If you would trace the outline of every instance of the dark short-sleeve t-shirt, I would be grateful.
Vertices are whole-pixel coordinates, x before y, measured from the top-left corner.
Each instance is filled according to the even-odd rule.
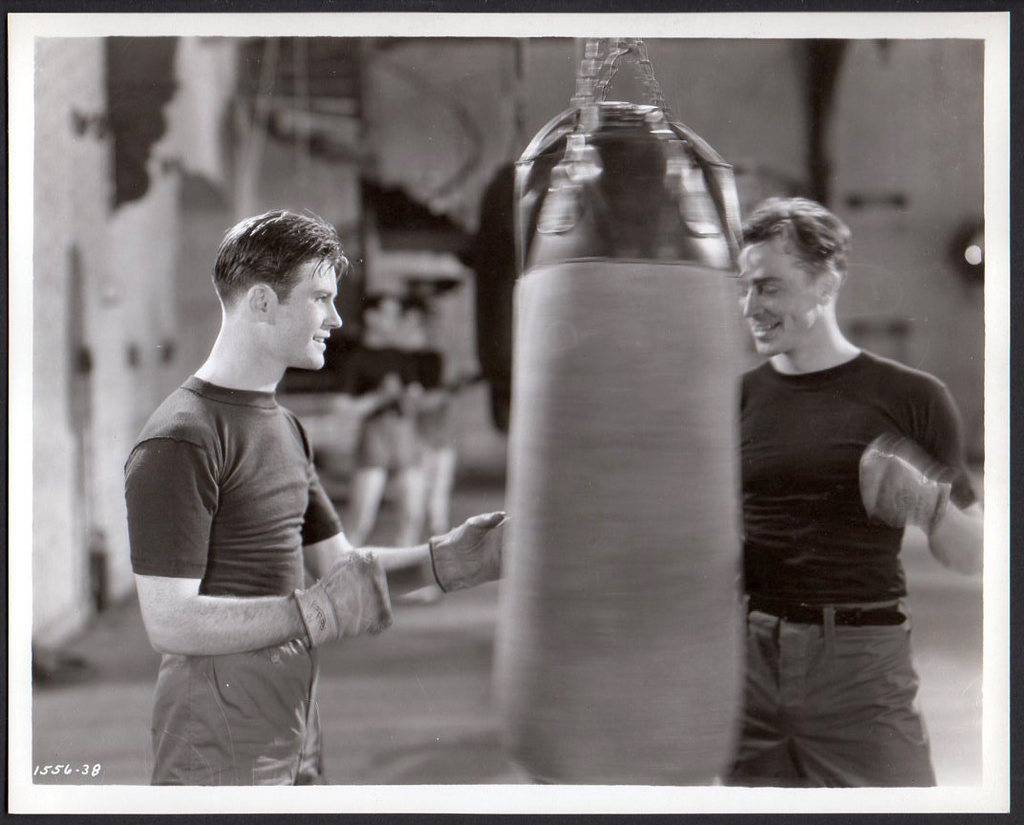
[[[796,375],[779,374],[768,362],[743,375],[741,398],[741,465],[743,500],[745,586],[749,593],[815,604],[880,601],[906,595],[905,578],[898,557],[904,532],[869,518],[862,504],[859,488],[859,460],[868,444],[879,435],[890,432],[910,438],[945,467],[945,476],[953,485],[952,500],[962,508],[976,500],[962,459],[962,438],[959,414],[946,387],[934,377],[864,351],[850,362],[823,371]]]
[[[303,585],[302,547],[340,533],[341,523],[317,476],[308,439],[296,416],[276,403],[275,394],[227,389],[191,377],[164,401],[147,422],[125,465],[125,489],[132,567],[137,574],[201,579],[200,593],[211,595],[255,596],[286,595]]]

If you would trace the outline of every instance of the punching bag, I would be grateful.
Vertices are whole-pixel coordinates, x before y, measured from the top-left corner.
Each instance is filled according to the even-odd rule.
[[[496,649],[495,681],[508,754],[537,781],[562,784],[711,784],[726,766],[739,704],[739,648],[738,377],[740,369],[735,277],[739,215],[732,170],[710,146],[667,114],[641,41],[616,41],[602,64],[598,44],[590,41],[573,106],[542,128],[517,163],[515,196],[517,255],[520,273],[515,289],[515,328],[508,489],[509,522]],[[615,60],[635,55],[656,93],[655,106],[601,100]]]

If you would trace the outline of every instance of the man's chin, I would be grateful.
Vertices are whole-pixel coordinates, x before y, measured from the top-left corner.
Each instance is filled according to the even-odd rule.
[[[774,342],[761,340],[754,338],[754,345],[755,349],[758,354],[768,356],[778,354],[778,348]]]
[[[300,362],[297,362],[290,365],[292,369],[299,369],[315,371],[323,368],[325,364],[325,358],[321,355],[316,356],[310,356],[304,359]]]

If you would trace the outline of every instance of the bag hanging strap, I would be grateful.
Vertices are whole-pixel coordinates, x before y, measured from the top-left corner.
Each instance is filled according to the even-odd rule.
[[[644,40],[639,38],[589,38],[586,42],[584,52],[576,78],[576,88],[570,103],[584,111],[604,101],[607,90],[623,59],[627,59],[636,66],[648,96],[648,102],[662,110],[670,121],[671,113],[653,68]]]

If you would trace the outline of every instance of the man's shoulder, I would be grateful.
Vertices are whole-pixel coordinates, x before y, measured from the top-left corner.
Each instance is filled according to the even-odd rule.
[[[933,374],[892,359],[864,350],[863,354],[864,368],[878,378],[882,386],[905,391],[930,394],[947,392],[945,384]]]
[[[135,444],[154,439],[162,438],[190,443],[202,448],[208,447],[216,432],[215,417],[208,401],[183,385],[168,395],[152,414],[144,426]]]
[[[312,459],[313,450],[310,438],[299,416],[290,409],[280,404],[279,409],[285,420],[290,424],[291,430],[297,439],[302,443],[303,449],[309,459]]]
[[[284,418],[291,426],[296,431],[305,438],[305,428],[301,421],[300,417],[293,411],[284,405],[279,403],[278,408],[281,414]]]
[[[773,371],[768,361],[764,361],[744,371],[741,376],[741,384],[746,387],[771,377]]]

